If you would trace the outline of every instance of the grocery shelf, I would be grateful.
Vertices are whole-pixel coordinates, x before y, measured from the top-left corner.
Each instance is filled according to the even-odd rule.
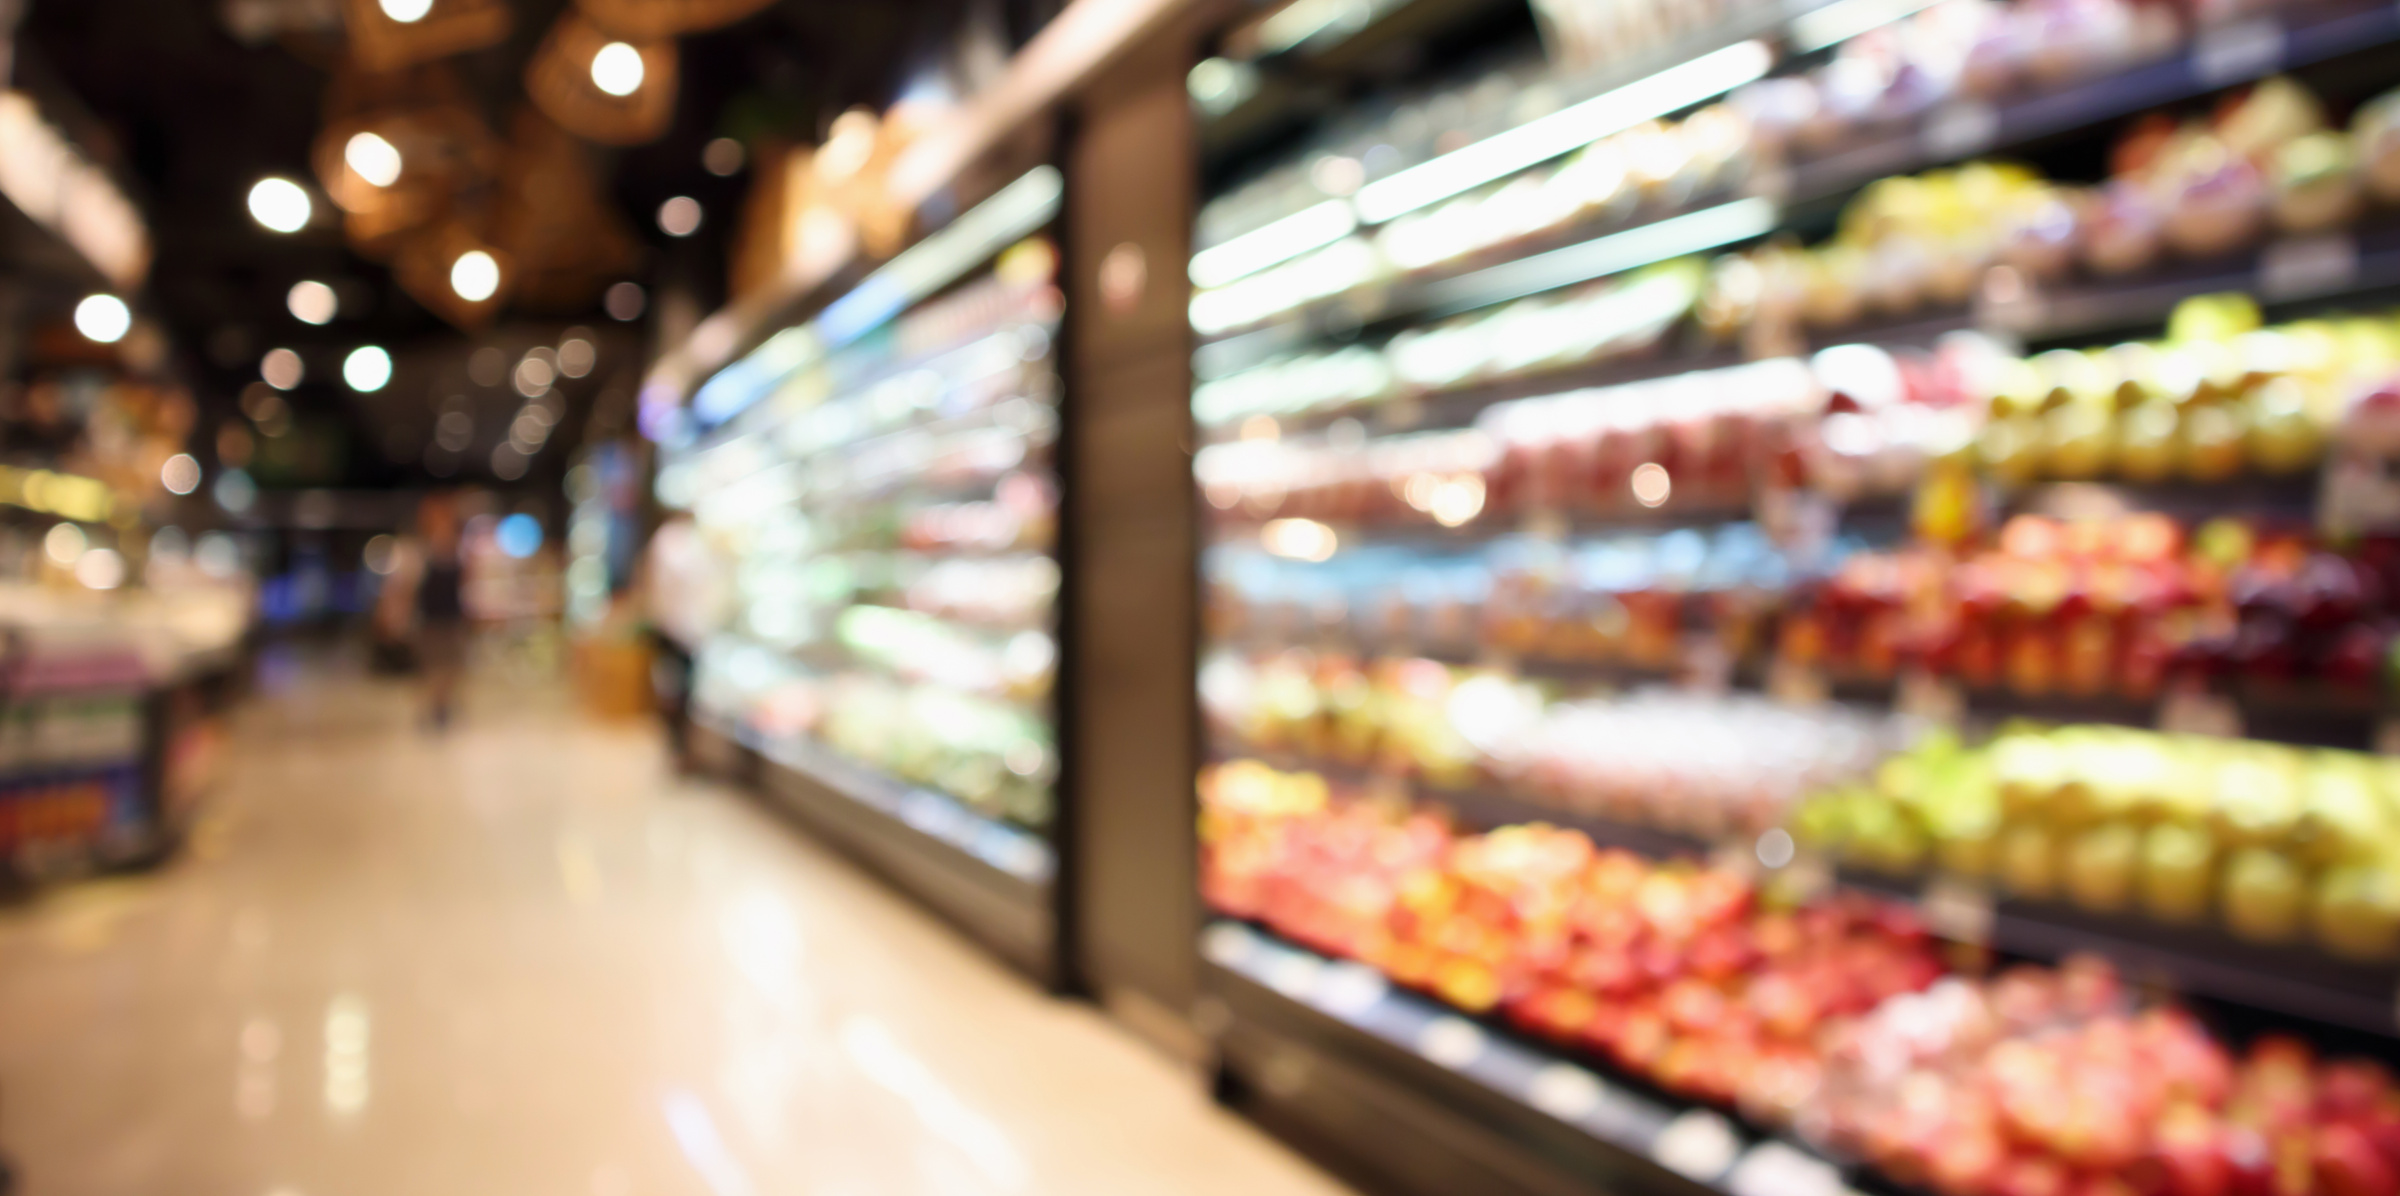
[[[2400,41],[2400,8],[2339,2],[2232,21],[2203,30],[2177,53],[2086,81],[1996,102],[1962,99],[1940,105],[1902,127],[1799,162],[1762,190],[1797,208],[1838,198],[1881,176],[1913,172],[2012,147],[2203,96],[2287,70]]]
[[[825,839],[895,883],[1038,980],[1058,983],[1061,964],[1052,886],[1056,869],[1054,852],[1041,836],[978,813],[951,797],[899,781],[802,739],[770,739],[704,715],[695,715],[695,728],[717,744],[695,744],[704,757],[732,745],[743,753],[742,767],[726,779],[750,782]]]
[[[1675,1101],[1597,1071],[1393,985],[1364,965],[1327,959],[1246,924],[1220,920],[1201,936],[1206,1020],[1215,1023],[1221,1095],[1268,1126],[1330,1153],[1380,1190],[1435,1196],[1466,1192],[1535,1196],[1653,1193],[1663,1196],[1854,1196],[1840,1168],[1815,1153],[1777,1138],[1761,1136],[1716,1111]]]
[[[2100,913],[2063,903],[1997,896],[1985,888],[1948,879],[1914,880],[1845,868],[1837,872],[1841,885],[1904,899],[1916,905],[1937,932],[2014,956],[2051,960],[2086,951],[2107,957],[2129,980],[2208,1000],[2389,1037],[2400,1036],[2400,965],[2357,963],[2307,948],[2251,943],[2211,927],[2179,925],[2136,915]]]
[[[2022,958],[2054,961],[2083,951],[2107,956],[2132,980],[2234,1006],[2386,1036],[2400,1037],[2400,965],[2352,962],[2311,948],[2252,943],[2210,926],[2188,926],[2135,915],[2097,912],[2062,902],[2026,900],[1994,893],[1987,887],[1940,876],[1902,877],[1843,866],[1833,873],[1840,885],[1908,902],[1944,936]],[[1538,822],[1582,832],[1598,846],[1624,849],[1654,859],[1748,856],[1747,843],[1663,830],[1527,799],[1493,784],[1451,788],[1273,751],[1219,753],[1216,759],[1251,758],[1283,771],[1313,771],[1339,784],[1365,788],[1401,786],[1413,804],[1447,808],[1463,825],[1480,830]]]

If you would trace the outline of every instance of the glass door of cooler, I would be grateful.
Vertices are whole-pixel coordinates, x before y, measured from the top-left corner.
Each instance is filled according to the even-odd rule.
[[[1747,1192],[1901,1186],[1964,1193],[2085,1190],[2138,1164],[2227,1176],[2257,1166],[2262,1088],[2392,1090],[2379,1066],[2314,1058],[2391,1054],[2400,961],[2400,769],[2389,761],[2400,593],[2398,257],[2400,12],[2375,4],[2044,3],[1609,5],[1553,0],[1430,35],[1409,32],[1404,4],[1301,32],[1298,4],[1227,32],[1190,78],[1211,180],[1189,265],[1205,642],[1198,667],[1203,940],[1235,1088],[1339,1142],[1341,1116],[1307,1106],[1427,1087],[1523,1166]],[[2354,1148],[2352,1117],[2320,1105],[2290,1126],[2290,1158]],[[1293,1048],[1378,1061],[1296,1097]],[[1456,1150],[1351,1144],[1370,1169],[1434,1173]],[[2335,1191],[2346,1163],[2316,1154],[2312,1182]]]
[[[686,510],[721,570],[709,614],[717,630],[697,653],[696,709],[756,751],[771,791],[787,781],[844,828],[836,837],[865,838],[916,862],[885,867],[961,870],[993,891],[944,889],[966,905],[1013,906],[1008,932],[1047,959],[1059,768],[1054,680],[1059,656],[1056,445],[1061,391],[1054,350],[1063,311],[1056,246],[1044,230],[1059,210],[1060,173],[1041,166],[890,261],[806,323],[782,331],[702,385],[689,411],[704,430],[660,472],[659,493],[669,506]],[[943,845],[938,856],[922,856],[922,839]]]

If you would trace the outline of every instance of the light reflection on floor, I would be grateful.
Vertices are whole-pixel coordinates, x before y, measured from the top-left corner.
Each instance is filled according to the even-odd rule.
[[[645,730],[581,722],[552,693],[482,691],[447,739],[416,731],[404,692],[326,665],[286,662],[243,715],[234,775],[179,859],[155,875],[86,883],[0,913],[0,1145],[17,1158],[29,1196],[401,1196],[505,1192],[525,1196],[1243,1193],[1247,1196],[1331,1196],[1334,1184],[1208,1103],[1197,1082],[1081,1007],[1044,998],[945,929],[732,793],[670,781]]]

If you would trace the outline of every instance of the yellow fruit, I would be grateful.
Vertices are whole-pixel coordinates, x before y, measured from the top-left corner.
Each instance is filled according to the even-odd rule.
[[[2002,833],[1998,845],[1997,861],[2000,881],[2012,894],[2029,898],[2045,898],[2052,895],[2056,887],[2056,870],[2052,837],[2046,829],[2030,824],[2011,826]]]
[[[2296,752],[2262,745],[2244,745],[2242,749],[2228,752],[2217,768],[2215,815],[2219,830],[2225,841],[2243,845],[2280,844],[2288,839],[2302,811],[2301,770]]]
[[[1998,787],[2004,811],[2012,821],[2042,816],[2065,780],[2067,762],[2058,745],[2046,737],[2033,734],[2012,734],[1995,741],[1989,753],[1994,781]]]
[[[2206,915],[2211,896],[2211,875],[2215,854],[2215,843],[2206,832],[2187,826],[2164,824],[2152,827],[2144,837],[2141,883],[2142,905],[2153,915],[2174,921],[2198,921]]]
[[[2100,825],[2077,836],[2070,844],[2064,872],[2065,887],[2074,902],[2087,908],[2102,911],[2121,910],[2131,903],[2141,848],[2141,836],[2135,828],[2122,822]]]
[[[2342,865],[2326,871],[2317,882],[2311,916],[2319,943],[2338,955],[2363,960],[2385,960],[2400,954],[2400,871],[2391,866],[2399,861],[2374,861]]]
[[[2311,759],[2303,784],[2304,802],[2291,831],[2291,839],[2307,860],[2321,864],[2358,860],[2380,850],[2397,829],[2375,784],[2376,778],[2363,760],[2344,753],[2326,753]]]
[[[2229,858],[2224,876],[2222,902],[2227,925],[2237,936],[2259,942],[2288,942],[2297,935],[2307,897],[2306,886],[2300,871],[2283,855],[2254,846],[2237,851]]]

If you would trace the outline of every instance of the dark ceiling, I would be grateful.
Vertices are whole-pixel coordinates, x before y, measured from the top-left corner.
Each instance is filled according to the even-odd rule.
[[[267,232],[247,215],[246,194],[256,179],[277,173],[315,184],[307,163],[330,67],[341,55],[338,31],[289,31],[254,45],[235,39],[219,0],[34,0],[19,35],[17,80],[123,181],[150,222],[157,253],[147,289],[134,303],[166,324],[179,370],[211,416],[203,429],[231,419],[265,349],[285,345],[302,353],[310,380],[289,397],[299,421],[340,428],[341,476],[317,484],[390,485],[421,481],[434,412],[473,386],[465,367],[471,352],[489,343],[518,351],[579,323],[604,333],[602,366],[570,400],[568,432],[595,405],[627,395],[649,351],[641,326],[614,325],[601,310],[502,317],[496,327],[471,336],[453,329],[402,293],[385,268],[350,251],[336,222],[325,218],[291,236]],[[702,147],[716,136],[814,141],[837,113],[856,103],[882,108],[918,70],[956,61],[963,29],[982,28],[1014,48],[1057,9],[1061,0],[785,0],[736,25],[682,38],[680,90],[672,129],[649,145],[595,152],[608,193],[646,248],[633,279],[653,293],[680,292],[702,312],[722,303],[728,230],[749,175],[716,178],[701,167]],[[511,0],[515,24],[506,43],[453,60],[490,127],[501,130],[522,98],[525,62],[567,0]],[[358,396],[337,383],[341,356],[363,342],[386,345],[400,364],[393,384],[374,396]],[[331,282],[342,296],[342,315],[325,328],[302,324],[285,310],[287,290],[303,278]],[[698,235],[674,240],[657,228],[658,205],[676,194],[700,199],[707,216]],[[514,399],[488,387],[482,402],[503,406]]]

